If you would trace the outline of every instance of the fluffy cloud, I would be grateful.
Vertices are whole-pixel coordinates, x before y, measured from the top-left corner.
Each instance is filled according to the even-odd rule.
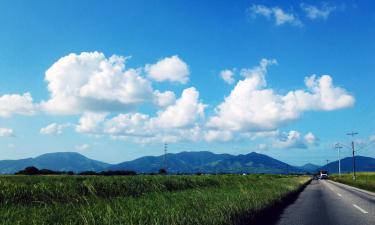
[[[158,111],[154,117],[140,113],[132,113],[120,114],[114,117],[106,119],[106,114],[91,113],[87,113],[81,117],[80,122],[76,129],[78,132],[96,134],[106,134],[110,135],[114,138],[129,139],[135,140],[137,142],[164,142],[162,141],[175,142],[181,140],[198,140],[201,136],[201,129],[199,125],[200,119],[204,118],[204,111],[205,105],[199,101],[199,92],[194,88],[187,88],[182,93],[180,97],[171,105],[162,110]]]
[[[120,136],[141,137],[150,137],[155,135],[155,130],[150,124],[150,117],[147,115],[139,113],[130,113],[126,114],[120,114],[110,119],[105,121],[104,128],[103,132],[115,136]]]
[[[196,120],[200,118],[204,117],[204,111],[205,105],[199,102],[199,92],[193,87],[183,90],[181,97],[177,100],[175,104],[168,107],[163,111],[159,111],[157,117],[153,121],[158,127],[167,128],[180,128],[187,127],[193,125]]]
[[[142,69],[131,69],[125,67],[127,58],[114,55],[108,58],[98,52],[84,52],[80,54],[71,54],[60,59],[47,70],[45,76],[50,94],[50,98],[42,102],[36,107],[29,93],[22,95],[6,95],[0,96],[0,118],[16,114],[28,115],[33,113],[38,109],[42,109],[48,112],[64,114],[77,114],[81,115],[78,123],[75,127],[76,132],[99,135],[108,135],[112,137],[140,142],[173,142],[185,140],[196,141],[229,141],[235,139],[248,139],[252,140],[258,138],[270,139],[279,128],[291,121],[297,120],[304,112],[313,110],[328,111],[349,107],[353,105],[355,100],[345,89],[335,86],[332,79],[329,75],[318,76],[314,75],[305,78],[305,89],[288,91],[285,95],[279,94],[274,90],[267,87],[266,77],[270,66],[278,63],[273,59],[262,59],[257,67],[238,70],[242,77],[233,88],[232,92],[215,109],[207,121],[204,114],[206,106],[201,101],[198,90],[193,87],[183,90],[180,97],[176,99],[175,93],[168,91],[161,92],[152,88],[150,80],[141,76],[145,69],[151,79],[158,81],[170,81],[184,83],[188,81],[189,69],[186,63],[176,56],[163,59],[152,65],[147,65]],[[315,136],[309,133],[302,137],[298,132],[288,134],[287,143],[279,142],[284,145],[312,144],[316,142]],[[69,125],[52,123],[40,130],[40,134],[59,134]],[[254,10],[261,15],[268,17],[279,15],[277,9],[258,6]],[[227,83],[235,83],[233,70],[223,70],[220,75]],[[154,111],[148,114],[135,111],[139,108]],[[13,131],[0,130],[0,136]],[[147,103],[158,108],[149,108]]]
[[[14,114],[25,115],[31,115],[35,113],[35,107],[33,104],[33,100],[30,93],[26,93],[22,95],[14,94],[8,94],[0,96],[0,117],[8,117]]]
[[[334,87],[332,78],[328,75],[324,75],[318,78],[316,75],[313,75],[305,78],[305,84],[308,90],[307,92],[303,90],[292,91],[282,98],[287,105],[290,110],[306,111],[311,110],[317,110],[330,111],[345,108],[354,105],[355,100],[354,97],[347,93],[345,89],[338,87]]]
[[[99,132],[101,124],[105,119],[107,115],[107,113],[101,113],[89,112],[85,112],[81,117],[79,120],[79,124],[76,127],[76,131],[80,133],[95,133]]]
[[[46,135],[57,135],[62,133],[64,129],[70,126],[70,124],[62,124],[52,123],[48,125],[47,126],[40,129],[40,133]]]
[[[251,72],[244,73],[246,78],[238,82],[230,94],[216,109],[216,115],[209,118],[207,125],[212,128],[228,130],[234,131],[249,132],[270,131],[275,130],[291,121],[298,119],[303,112],[311,110],[318,110],[329,111],[349,107],[354,104],[354,97],[348,94],[345,89],[334,86],[331,77],[327,75],[318,78],[314,75],[305,79],[307,90],[301,90],[291,91],[285,95],[280,95],[271,89],[267,89],[267,83],[265,78],[267,73],[266,66],[270,65],[269,60],[262,60],[259,66],[251,69],[243,70]],[[264,68],[263,70],[258,68]]]
[[[282,9],[278,7],[269,7],[262,5],[255,5],[255,4],[248,8],[248,11],[251,17],[254,18],[261,16],[265,17],[265,18],[274,20],[276,25],[290,24],[296,26],[302,26],[302,22],[299,20],[297,16],[292,13],[288,13],[286,12]]]
[[[225,69],[227,70],[224,70],[220,72],[220,76],[225,82],[229,84],[233,84],[235,82],[234,77],[233,79],[234,74],[233,70]]]
[[[14,136],[14,132],[13,129],[9,128],[0,128],[0,137],[12,137]]]
[[[150,82],[142,77],[140,69],[125,69],[125,62],[127,58],[114,55],[108,58],[105,57],[103,53],[95,52],[84,52],[78,55],[73,53],[61,58],[50,67],[46,72],[45,79],[48,83],[48,87],[51,97],[48,101],[42,102],[41,107],[50,112],[66,114],[77,114],[86,111],[103,111],[126,110],[152,99],[153,95],[153,91]]]
[[[337,8],[336,6],[332,6],[327,4],[323,4],[322,7],[319,8],[319,7],[303,3],[300,4],[301,9],[305,12],[307,17],[312,20],[321,19],[327,19],[332,12],[336,10],[337,10]]]
[[[189,70],[188,65],[176,55],[174,56],[165,58],[152,65],[149,64],[145,66],[145,70],[148,74],[150,78],[156,81],[160,82],[165,81],[178,82],[183,84],[187,82],[188,81],[188,77],[190,73]]]
[[[262,58],[259,64],[259,65],[252,68],[246,68],[241,70],[241,74],[242,76],[247,78],[256,76],[262,79],[259,80],[259,85],[264,86],[268,85],[267,84],[265,78],[266,75],[268,71],[268,67],[272,65],[277,65],[277,60],[275,59],[266,59]]]
[[[174,92],[170,91],[161,92],[157,90],[154,93],[154,104],[159,106],[161,107],[165,107],[175,103],[176,98]]]
[[[316,141],[316,137],[310,132],[304,136],[302,138],[302,135],[297,131],[292,130],[288,133],[281,133],[273,143],[273,147],[278,148],[290,149],[291,148],[296,148],[305,149],[309,147],[307,146],[314,145]]]

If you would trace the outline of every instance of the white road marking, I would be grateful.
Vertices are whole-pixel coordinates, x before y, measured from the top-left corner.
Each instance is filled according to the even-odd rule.
[[[339,193],[336,194],[341,197],[343,196]]]
[[[369,213],[355,204],[353,204],[353,206],[363,213],[365,214]]]

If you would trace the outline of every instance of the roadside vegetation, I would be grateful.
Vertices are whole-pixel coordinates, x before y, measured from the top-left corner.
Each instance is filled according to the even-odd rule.
[[[212,175],[190,176],[148,176],[144,175],[136,176],[58,176],[51,175],[45,176],[5,176],[0,176],[0,218],[1,224],[140,224],[207,224],[242,224],[254,218],[266,208],[278,203],[289,194],[295,192],[308,181],[310,177],[300,176],[266,175]]]
[[[340,176],[337,174],[329,176],[331,180],[349,185],[370,191],[375,192],[375,172],[359,172],[361,173],[356,173],[357,177],[356,180],[353,180],[353,175],[352,173],[348,174],[343,174]]]

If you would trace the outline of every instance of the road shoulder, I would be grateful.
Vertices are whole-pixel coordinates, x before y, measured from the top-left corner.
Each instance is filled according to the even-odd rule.
[[[344,188],[351,189],[365,194],[369,195],[373,197],[375,197],[375,193],[373,192],[372,192],[362,189],[352,186],[338,182],[333,181],[331,180],[327,180],[328,182]]]

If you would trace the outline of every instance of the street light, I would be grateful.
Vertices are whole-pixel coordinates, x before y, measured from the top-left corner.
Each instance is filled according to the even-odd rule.
[[[343,147],[339,144],[341,143],[336,143],[335,146],[336,150],[337,148],[338,156],[338,165],[339,175],[341,178],[341,164],[340,160],[341,162],[340,155],[340,151]]]

